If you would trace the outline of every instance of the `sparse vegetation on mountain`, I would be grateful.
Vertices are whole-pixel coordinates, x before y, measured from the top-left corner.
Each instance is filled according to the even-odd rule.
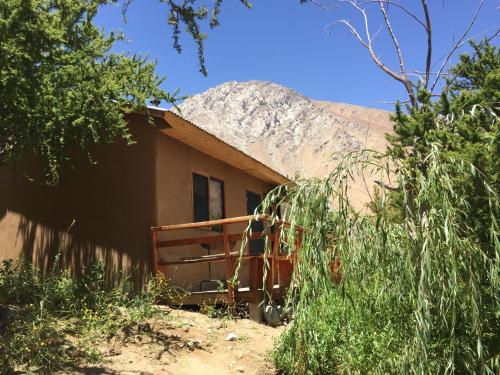
[[[346,153],[366,147],[383,152],[387,144],[383,135],[391,130],[390,112],[347,104],[315,101],[291,89],[272,82],[260,81],[237,82],[231,81],[217,86],[187,99],[179,105],[181,115],[261,161],[286,175],[293,177],[298,174],[307,177],[324,177]]]

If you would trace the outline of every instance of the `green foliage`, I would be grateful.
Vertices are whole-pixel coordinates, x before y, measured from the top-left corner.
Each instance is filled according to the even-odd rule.
[[[177,101],[176,93],[170,94],[159,88],[163,80],[155,72],[156,63],[136,54],[120,54],[111,52],[115,42],[124,40],[123,35],[114,33],[106,34],[92,23],[100,7],[120,0],[32,0],[5,0],[0,3],[0,114],[0,164],[13,164],[35,155],[41,158],[45,167],[45,182],[57,185],[62,165],[72,165],[74,152],[82,149],[92,163],[96,157],[94,145],[114,143],[119,140],[133,143],[125,118],[126,113],[145,109],[148,102],[157,105],[163,100],[173,104]],[[209,19],[210,28],[217,27],[222,0],[214,0],[211,10],[204,5],[197,5],[197,0],[180,1],[162,0],[168,8],[168,22],[173,31],[173,46],[180,53],[182,48],[180,42],[181,30],[183,26],[198,46],[198,56],[201,73],[207,74],[204,52],[204,42],[208,35],[201,31],[202,21]],[[127,9],[133,0],[123,0],[123,16],[127,15]],[[252,8],[249,0],[239,0],[245,7]]]
[[[500,309],[500,242],[498,236],[499,198],[488,186],[483,175],[468,162],[451,157],[437,144],[428,144],[429,151],[424,161],[427,166],[426,174],[418,174],[410,196],[407,181],[413,178],[413,170],[397,160],[375,157],[368,152],[350,155],[326,180],[306,180],[278,188],[270,194],[263,204],[263,210],[277,220],[277,212],[272,209],[284,201],[290,207],[284,218],[291,222],[291,228],[283,231],[282,241],[293,245],[295,237],[294,225],[304,226],[305,231],[289,300],[295,307],[296,314],[291,326],[280,339],[274,357],[277,367],[288,374],[383,373],[435,374],[442,373],[493,373],[495,369],[494,358],[499,355]],[[403,222],[395,222],[386,208],[388,191],[380,191],[380,206],[375,215],[358,214],[351,205],[346,195],[352,176],[361,171],[370,172],[381,181],[390,177],[402,187],[403,205],[414,207],[414,213]],[[468,206],[467,198],[454,189],[453,180],[459,177],[466,179],[477,175],[481,177],[488,195],[491,227],[489,247],[485,247],[478,239],[476,228],[463,220],[463,208]],[[330,266],[335,257],[340,257],[342,279],[337,282],[333,281]]]
[[[191,0],[183,1],[179,3],[173,0],[162,0],[162,2],[167,3],[169,7],[168,23],[172,27],[173,33],[172,35],[174,48],[180,53],[182,49],[180,42],[181,29],[181,25],[184,25],[187,31],[198,46],[198,58],[200,66],[200,72],[206,76],[208,72],[205,62],[204,43],[207,38],[207,34],[202,32],[200,28],[200,22],[207,19],[210,13],[210,28],[216,28],[219,24],[219,15],[222,4],[222,0],[213,0],[213,6],[210,11],[206,5],[196,6],[197,0]],[[252,7],[250,1],[246,0],[239,0],[242,4],[248,8]],[[126,0],[126,6],[128,6],[132,0]]]
[[[51,272],[43,276],[29,263],[22,261],[17,262],[5,261],[0,270],[0,312],[2,316],[0,327],[0,366],[5,374],[14,369],[21,369],[28,372],[46,373],[87,362],[93,363],[101,361],[101,355],[97,347],[100,341],[113,336],[120,330],[154,316],[162,315],[153,305],[165,289],[164,279],[151,279],[146,288],[139,293],[133,293],[131,283],[127,280],[108,285],[104,281],[104,268],[102,262],[97,262],[86,269],[80,278],[74,279],[65,271],[61,271],[54,267]]]
[[[456,76],[448,81],[447,90],[436,103],[425,90],[418,92],[418,107],[396,108],[394,135],[388,136],[390,147],[387,155],[374,155],[367,151],[351,154],[324,180],[302,180],[293,185],[279,187],[266,198],[262,210],[277,219],[275,208],[284,203],[289,207],[283,218],[291,222],[291,228],[282,231],[282,242],[295,244],[295,225],[302,225],[305,231],[289,298],[297,313],[291,327],[280,338],[274,358],[279,369],[288,374],[380,373],[435,374],[473,373],[492,374],[499,371],[500,353],[500,307],[499,152],[500,51],[488,44],[474,45],[474,56],[462,56],[459,64],[450,71]],[[347,193],[352,176],[362,174],[382,183],[369,207],[372,214],[360,214],[351,205]],[[332,276],[331,265],[334,259],[342,261],[339,273]]]
[[[407,188],[410,194],[418,174],[427,174],[426,157],[430,151],[431,144],[438,143],[446,155],[468,161],[474,165],[483,174],[471,176],[465,179],[458,177],[452,179],[453,186],[460,194],[465,196],[469,207],[463,207],[463,221],[469,221],[479,234],[479,238],[486,246],[489,242],[489,230],[492,224],[489,217],[488,194],[483,179],[487,182],[489,188],[500,194],[500,76],[500,50],[485,42],[477,44],[472,43],[473,53],[462,55],[458,64],[451,69],[446,88],[439,101],[433,103],[429,94],[423,90],[418,93],[419,106],[410,108],[405,112],[398,104],[394,117],[394,134],[386,135],[390,144],[389,153],[413,171],[412,177],[408,182]],[[391,199],[402,201],[400,196]]]
[[[92,23],[102,2],[98,0],[70,0],[66,1],[50,0],[5,0],[0,3],[0,114],[0,162],[11,163],[34,154],[41,157],[47,167],[46,175],[48,182],[57,183],[61,166],[71,161],[73,152],[80,149],[90,154],[94,145],[111,143],[121,139],[131,144],[132,140],[125,119],[125,114],[145,107],[148,100],[159,103],[162,99],[173,103],[175,99],[158,87],[163,80],[155,74],[155,64],[140,56],[111,53],[115,41],[123,39],[121,35],[112,34],[106,35]]]

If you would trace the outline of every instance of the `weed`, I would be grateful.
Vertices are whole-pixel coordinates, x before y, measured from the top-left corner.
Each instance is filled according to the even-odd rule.
[[[165,287],[162,277],[151,279],[142,292],[135,293],[128,280],[105,285],[103,264],[99,261],[86,268],[82,276],[76,279],[72,278],[67,271],[62,271],[54,267],[44,276],[28,262],[21,260],[14,262],[10,260],[4,262],[0,270],[0,310],[11,317],[2,322],[0,340],[0,365],[4,373],[8,373],[14,369],[39,373],[51,373],[56,370],[86,363],[98,363],[102,358],[97,346],[100,341],[114,336],[123,328],[152,317],[161,317],[162,313],[153,306],[161,295]]]

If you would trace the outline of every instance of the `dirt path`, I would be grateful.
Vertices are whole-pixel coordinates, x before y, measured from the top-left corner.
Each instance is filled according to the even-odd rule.
[[[245,319],[232,320],[228,319],[212,319],[203,314],[180,310],[174,310],[169,314],[169,319],[152,321],[141,327],[134,328],[129,332],[124,332],[123,337],[114,339],[102,346],[101,351],[104,355],[104,363],[98,366],[87,366],[70,374],[156,374],[183,375],[200,374],[204,375],[245,374],[266,375],[275,374],[272,362],[267,356],[273,345],[273,339],[283,331],[284,327],[274,328]],[[234,333],[239,338],[234,341],[226,341],[228,333]],[[138,334],[141,330],[145,333]]]

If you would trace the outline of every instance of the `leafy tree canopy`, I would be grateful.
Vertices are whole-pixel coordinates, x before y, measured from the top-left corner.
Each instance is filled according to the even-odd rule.
[[[92,145],[112,143],[121,138],[131,144],[131,135],[126,125],[125,116],[128,112],[144,108],[148,101],[158,103],[163,100],[174,104],[176,97],[159,88],[163,80],[155,72],[155,63],[140,55],[112,53],[111,48],[116,41],[123,39],[123,35],[112,33],[106,34],[92,23],[101,5],[117,1],[97,0],[2,0],[0,7],[0,163],[12,163],[22,159],[27,155],[37,155],[46,162],[46,181],[53,184],[58,183],[60,168],[73,160],[69,150],[78,148],[88,153]],[[203,43],[206,37],[200,30],[199,22],[209,18],[211,27],[218,26],[218,16],[222,1],[214,0],[211,12],[204,6],[196,6],[196,0],[181,1],[164,0],[169,9],[168,19],[173,31],[173,46],[180,52],[179,36],[183,25],[198,45],[200,69],[202,73],[207,74],[203,56]],[[124,15],[131,0],[124,0]],[[251,5],[245,0],[240,0],[246,7]]]
[[[460,61],[451,69],[444,92],[438,101],[432,101],[428,91],[421,90],[418,97],[419,103],[418,107],[407,108],[406,112],[398,105],[393,119],[395,123],[393,135],[388,135],[389,153],[398,158],[417,174],[427,174],[427,156],[433,143],[438,143],[446,154],[459,160],[464,160],[474,165],[480,173],[471,179],[454,179],[457,194],[465,195],[468,206],[464,208],[464,219],[482,234],[482,238],[486,243],[492,222],[489,216],[488,199],[489,189],[494,190],[496,194],[500,193],[500,67],[500,50],[486,41],[479,43],[472,43],[472,53],[460,56]],[[401,197],[393,199],[401,202]]]
[[[122,36],[114,34],[106,35],[93,24],[99,5],[98,1],[63,0],[7,0],[0,3],[0,124],[0,161],[9,162],[17,161],[29,153],[41,156],[47,163],[47,180],[52,183],[57,182],[61,165],[70,160],[69,148],[76,146],[86,151],[91,145],[113,142],[120,138],[132,142],[124,117],[126,113],[143,107],[148,100],[173,102],[174,98],[159,88],[162,79],[154,73],[155,65],[141,56],[109,53],[113,43]]]

